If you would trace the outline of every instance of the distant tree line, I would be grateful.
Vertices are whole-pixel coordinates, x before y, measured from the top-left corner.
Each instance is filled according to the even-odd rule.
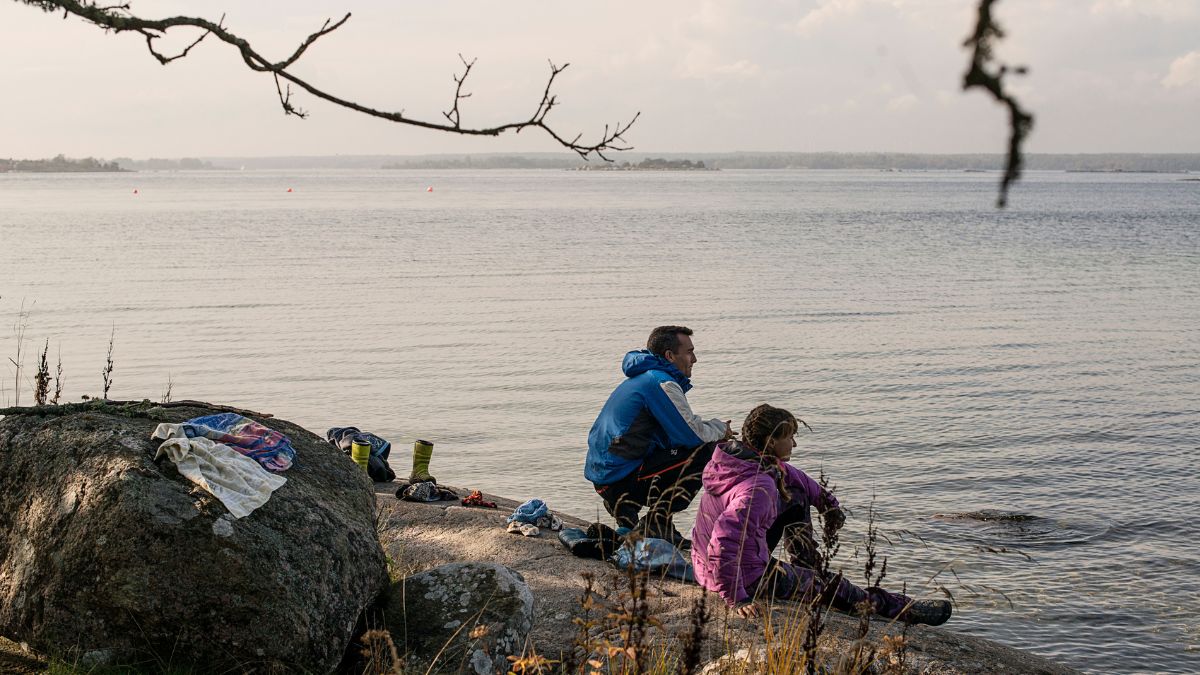
[[[53,158],[33,160],[23,159],[0,159],[0,173],[13,172],[59,173],[72,172],[118,172],[123,170],[116,161],[107,162],[90,157],[79,159],[66,158],[62,153]]]
[[[383,169],[461,170],[466,169],[558,169],[573,168],[583,162],[576,157],[565,155],[546,157],[511,155],[494,155],[468,156],[441,156],[413,158],[408,160],[389,163],[382,166]]]
[[[648,157],[635,164],[627,161],[619,164],[615,163],[600,165],[590,165],[578,167],[581,170],[618,171],[696,171],[717,170],[708,168],[703,160],[694,161],[690,159],[669,159]]]
[[[920,154],[898,153],[830,153],[739,153],[705,156],[711,166],[726,169],[812,169],[821,170],[844,169],[950,170],[1005,170],[1007,156],[996,154]],[[1156,154],[1103,153],[1099,154],[1024,154],[1024,167],[1033,170],[1158,172],[1200,172],[1200,154]]]
[[[152,158],[144,160],[134,160],[130,158],[121,157],[112,160],[124,169],[138,171],[164,171],[187,170],[211,170],[217,168],[211,162],[193,158],[170,159]]]

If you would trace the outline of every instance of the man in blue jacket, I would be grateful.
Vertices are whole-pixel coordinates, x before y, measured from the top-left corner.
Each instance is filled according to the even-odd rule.
[[[627,353],[621,366],[627,378],[612,392],[590,431],[585,477],[590,480],[619,527],[636,528],[644,535],[669,540],[682,547],[689,545],[671,524],[671,515],[687,507],[700,489],[702,471],[711,457],[715,443],[733,436],[728,422],[715,419],[706,421],[693,413],[684,395],[692,386],[689,379],[697,359],[690,329],[682,326],[660,326],[651,332],[646,349]],[[647,507],[647,513],[639,519],[642,507]]]

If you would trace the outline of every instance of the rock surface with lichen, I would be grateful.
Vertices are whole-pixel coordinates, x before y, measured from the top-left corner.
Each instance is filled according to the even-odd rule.
[[[509,656],[520,657],[526,646],[526,638],[532,626],[534,598],[521,574],[503,565],[484,562],[460,562],[440,566],[405,578],[399,584],[404,599],[398,611],[389,614],[388,628],[394,640],[399,637],[410,655],[409,666],[425,666],[417,670],[462,672],[484,675],[507,671],[510,665]]]
[[[62,414],[15,414],[0,419],[0,636],[76,663],[139,662],[179,668],[202,663],[204,668],[332,670],[340,661],[362,612],[386,586],[388,572],[373,520],[375,499],[369,479],[347,458],[316,435],[280,419],[256,419],[288,436],[297,452],[296,463],[283,474],[287,480],[260,509],[238,520],[216,499],[181,476],[168,459],[153,460],[159,443],[149,437],[159,421],[179,422],[215,411],[201,404],[194,407],[126,407],[99,405]]]

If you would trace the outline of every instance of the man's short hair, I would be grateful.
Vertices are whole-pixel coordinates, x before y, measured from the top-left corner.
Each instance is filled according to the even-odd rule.
[[[694,331],[686,327],[682,326],[667,325],[669,326],[659,326],[652,330],[647,342],[647,350],[661,357],[665,357],[666,351],[678,352],[680,344],[680,335],[692,336]]]

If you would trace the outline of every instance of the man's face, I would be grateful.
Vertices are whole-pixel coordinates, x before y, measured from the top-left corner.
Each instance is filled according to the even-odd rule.
[[[668,350],[665,354],[665,359],[678,368],[685,377],[691,378],[693,364],[697,362],[694,345],[690,336],[678,334],[679,344],[676,351]]]

